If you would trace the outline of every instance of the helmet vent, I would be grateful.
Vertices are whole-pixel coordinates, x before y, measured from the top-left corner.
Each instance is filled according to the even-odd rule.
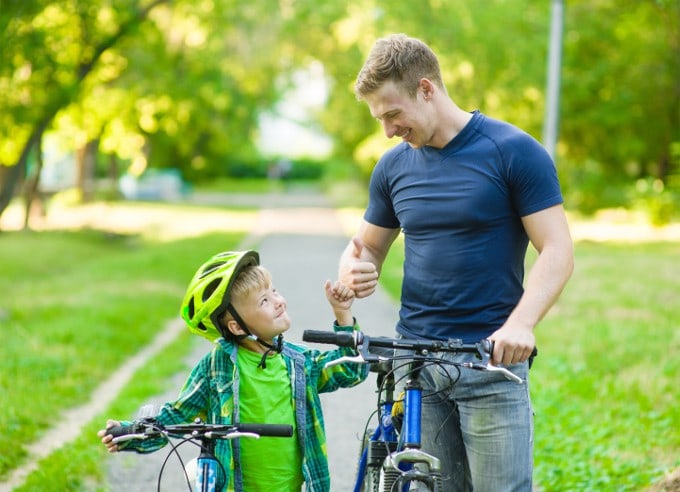
[[[197,326],[197,328],[198,328],[203,331],[207,331],[207,329],[203,323],[201,322],[199,322]]]
[[[213,263],[209,265],[207,265],[201,273],[199,278],[203,278],[205,277],[216,270],[222,266],[227,262],[224,261],[220,261],[222,262]]]
[[[222,278],[216,278],[207,285],[203,291],[202,295],[202,299],[205,303],[212,295],[222,282]]]
[[[189,319],[193,319],[195,311],[194,303],[194,299],[192,296],[188,304],[188,315]]]

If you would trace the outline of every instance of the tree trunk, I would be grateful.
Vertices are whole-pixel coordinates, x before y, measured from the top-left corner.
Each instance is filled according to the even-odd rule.
[[[42,209],[41,214],[45,212],[41,197],[39,194],[39,188],[41,172],[44,164],[42,148],[42,140],[43,132],[36,134],[30,147],[35,149],[36,157],[36,165],[32,172],[31,176],[27,176],[24,185],[25,211],[24,222],[23,227],[26,231],[29,227],[32,205],[37,202]]]
[[[0,181],[1,185],[0,190],[0,217],[4,211],[9,205],[13,197],[18,184],[21,180],[24,170],[24,166],[20,164],[15,165],[10,167],[6,166],[0,166],[2,169],[0,172]]]
[[[77,180],[77,184],[80,192],[81,202],[86,203],[91,202],[95,196],[95,167],[97,153],[99,145],[99,139],[89,141],[85,146],[79,148],[76,152],[76,166],[78,175]]]
[[[118,159],[115,153],[110,153],[109,158],[108,170],[109,188],[111,197],[119,197],[118,182],[120,175]]]

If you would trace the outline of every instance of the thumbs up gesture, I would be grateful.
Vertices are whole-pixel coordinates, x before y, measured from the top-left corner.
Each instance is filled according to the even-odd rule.
[[[364,251],[364,245],[360,238],[355,236],[344,252],[340,260],[339,275],[340,281],[346,286],[353,290],[357,298],[363,298],[369,296],[375,291],[378,281],[379,274],[375,262],[368,260],[369,256]]]

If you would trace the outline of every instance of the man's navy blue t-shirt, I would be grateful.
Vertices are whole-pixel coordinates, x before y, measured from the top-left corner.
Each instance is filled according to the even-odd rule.
[[[555,167],[548,153],[534,138],[510,124],[492,119],[476,111],[464,129],[441,150],[426,146],[415,150],[404,142],[386,152],[374,169],[371,180],[369,205],[364,216],[367,222],[384,228],[401,228],[405,241],[405,257],[400,316],[396,331],[406,337],[442,339],[459,338],[466,342],[475,342],[490,335],[504,323],[523,293],[524,263],[528,239],[520,218],[563,202]]]

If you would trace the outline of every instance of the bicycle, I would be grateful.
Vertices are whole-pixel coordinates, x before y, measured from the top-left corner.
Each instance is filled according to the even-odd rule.
[[[156,490],[160,492],[162,476],[166,465],[171,455],[175,454],[184,468],[184,473],[189,491],[204,492],[214,492],[222,490],[225,484],[227,473],[215,454],[215,442],[219,439],[273,437],[291,437],[293,433],[293,426],[284,424],[267,424],[239,423],[230,425],[205,423],[198,419],[189,424],[163,425],[156,421],[155,417],[142,417],[135,420],[130,424],[117,426],[107,429],[107,433],[113,436],[112,442],[119,443],[135,439],[143,440],[165,436],[169,439],[180,439],[179,444],[175,444],[170,441],[172,448],[168,453],[159,472]],[[192,488],[189,469],[189,463],[185,466],[178,451],[179,447],[187,442],[198,446],[200,450],[199,456],[195,460],[196,465],[195,476],[195,487]]]
[[[331,365],[347,362],[370,364],[372,372],[377,373],[378,398],[378,409],[369,419],[369,423],[377,412],[377,426],[372,430],[366,424],[353,492],[407,492],[413,484],[418,484],[433,492],[443,492],[440,459],[421,450],[421,414],[423,398],[423,389],[419,380],[420,373],[426,364],[447,364],[469,369],[500,372],[508,379],[521,385],[524,381],[505,367],[492,365],[493,342],[486,339],[476,343],[466,344],[457,338],[446,341],[381,337],[370,337],[359,331],[338,333],[323,331],[307,330],[302,334],[305,342],[322,343],[354,348],[359,355],[339,359],[330,363]],[[403,399],[394,399],[396,383],[394,362],[404,360],[409,378],[405,383]],[[478,362],[459,362],[443,361],[430,355],[439,352],[475,354]],[[406,356],[395,355],[396,350],[405,350],[414,353]],[[533,349],[532,358],[538,353]]]

